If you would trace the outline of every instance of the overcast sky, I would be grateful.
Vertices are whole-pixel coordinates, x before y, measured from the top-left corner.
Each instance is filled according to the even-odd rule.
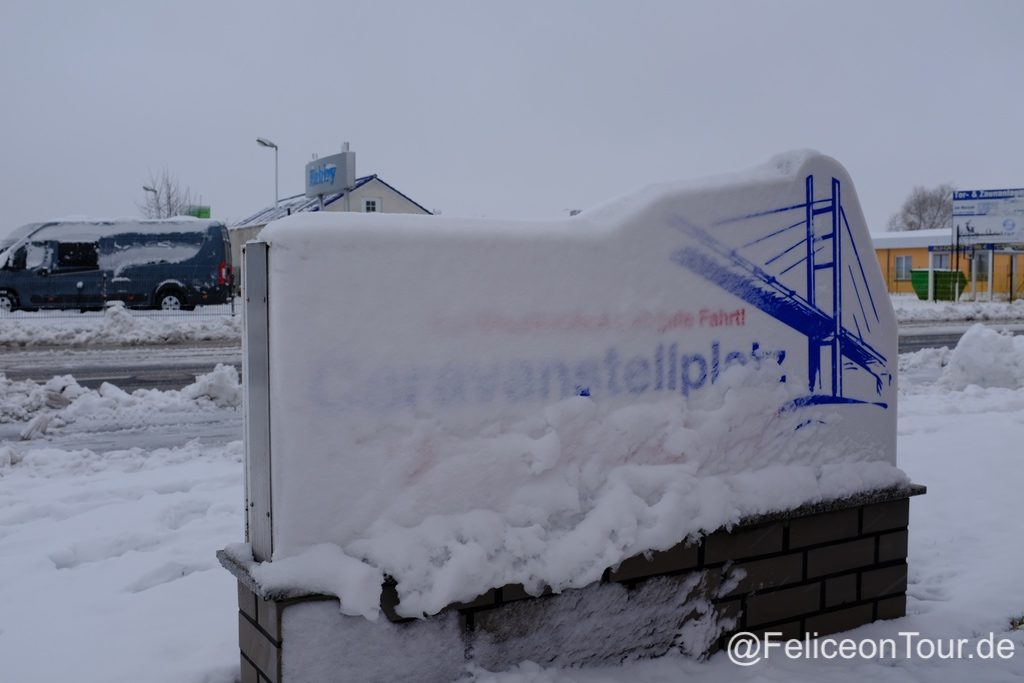
[[[837,158],[851,172],[872,231],[880,231],[913,187],[951,182],[962,189],[1023,187],[1024,2],[827,2],[535,1],[290,2],[193,0],[157,1],[0,0],[0,191],[4,207],[0,235],[26,222],[70,215],[136,216],[148,175],[165,167],[213,208],[213,217],[234,222],[274,202],[274,154],[254,142],[261,135],[279,144],[281,196],[303,192],[303,167],[313,153],[331,154],[346,140],[356,152],[357,175],[375,173],[428,208],[450,215],[528,218],[558,217],[571,208],[587,208],[646,184],[745,168],[784,150],[812,147]]]

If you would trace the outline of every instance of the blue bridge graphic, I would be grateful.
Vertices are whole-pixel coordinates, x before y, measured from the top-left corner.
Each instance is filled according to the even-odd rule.
[[[845,386],[844,373],[865,371],[873,378],[875,397],[881,395],[884,385],[891,380],[886,358],[864,338],[881,319],[842,202],[840,181],[832,177],[830,191],[824,198],[815,198],[814,176],[805,177],[806,201],[721,220],[704,229],[680,217],[678,228],[696,242],[673,253],[673,261],[735,295],[808,338],[808,388],[811,394],[797,403],[804,405],[826,403],[871,403],[886,408],[885,403],[855,397]],[[768,226],[761,235],[740,245],[730,238],[731,228],[751,221]],[[844,294],[852,290],[857,306],[844,305]]]

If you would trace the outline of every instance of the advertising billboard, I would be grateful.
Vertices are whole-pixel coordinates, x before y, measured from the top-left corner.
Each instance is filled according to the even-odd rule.
[[[954,226],[959,242],[963,244],[994,243],[1004,244],[1013,243],[1024,243],[1024,188],[1011,189],[969,190],[955,191],[953,195],[953,218]]]
[[[305,193],[307,197],[323,196],[340,193],[355,185],[355,153],[350,151],[344,151],[337,154],[316,159],[306,164],[305,171]]]

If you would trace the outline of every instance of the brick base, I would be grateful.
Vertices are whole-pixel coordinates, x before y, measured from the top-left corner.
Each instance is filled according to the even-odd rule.
[[[737,631],[779,631],[787,637],[834,634],[875,620],[903,617],[906,603],[909,496],[925,493],[922,486],[893,489],[750,520],[704,537],[700,542],[635,556],[606,571],[602,582],[555,595],[529,596],[520,585],[502,586],[426,620],[406,620],[396,614],[397,597],[393,584],[385,585],[381,608],[388,619],[376,623],[341,615],[335,599],[317,595],[275,601],[255,594],[253,580],[221,553],[221,560],[239,579],[239,621],[242,683],[297,683],[301,681],[390,680],[447,681],[459,676],[468,660],[490,670],[500,670],[527,659],[546,665],[563,666],[620,662],[626,659],[658,656],[674,650],[702,658],[722,646]]]

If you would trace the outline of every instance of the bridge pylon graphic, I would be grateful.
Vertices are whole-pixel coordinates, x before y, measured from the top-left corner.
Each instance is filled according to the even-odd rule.
[[[885,356],[868,342],[871,331],[881,320],[859,250],[843,206],[841,181],[830,177],[820,190],[812,174],[805,177],[805,201],[719,220],[705,228],[678,216],[678,228],[693,239],[691,244],[672,253],[673,261],[726,290],[806,337],[808,354],[807,383],[810,394],[799,402],[803,404],[836,403],[871,403],[884,406],[878,399],[884,384],[892,379]],[[866,373],[873,379],[874,391],[868,397],[863,390],[847,390],[847,376],[851,373]],[[737,244],[730,236],[730,228],[756,220],[756,237]]]

